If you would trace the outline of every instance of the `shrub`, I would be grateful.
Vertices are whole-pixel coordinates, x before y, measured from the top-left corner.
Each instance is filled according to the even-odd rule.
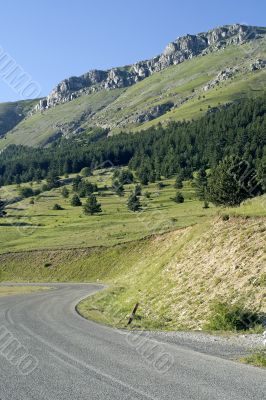
[[[203,209],[208,209],[209,207],[209,202],[206,200],[205,200],[203,205]]]
[[[61,191],[61,193],[64,198],[68,198],[69,196],[69,190],[65,187],[63,187]]]
[[[175,201],[177,203],[184,203],[184,197],[182,193],[181,192],[177,192],[174,198],[173,197],[173,201]]]
[[[44,265],[45,268],[51,267],[53,265],[49,262],[46,262]]]
[[[53,210],[63,210],[63,207],[60,205],[56,203],[53,207]]]
[[[147,191],[147,192],[144,193],[144,196],[148,199],[152,198],[151,197],[151,193]]]
[[[71,200],[71,204],[73,207],[77,207],[82,205],[82,203],[78,195],[73,195],[72,199]]]
[[[242,360],[244,363],[253,365],[259,367],[266,367],[266,350],[263,349],[242,359]]]
[[[211,307],[211,312],[209,320],[207,324],[205,324],[205,329],[209,330],[240,331],[245,331],[256,327],[257,325],[262,324],[262,319],[260,315],[256,312],[251,311],[246,309],[241,303],[237,303],[233,304],[220,301],[214,301]]]
[[[224,214],[221,216],[222,220],[223,221],[227,221],[231,218],[230,217],[228,214]]]
[[[89,167],[85,167],[81,170],[80,174],[84,177],[88,177],[92,175],[91,169]]]
[[[20,196],[23,196],[21,197],[26,198],[34,196],[34,192],[32,188],[30,187],[26,187],[26,186],[24,187],[20,187],[19,192]]]

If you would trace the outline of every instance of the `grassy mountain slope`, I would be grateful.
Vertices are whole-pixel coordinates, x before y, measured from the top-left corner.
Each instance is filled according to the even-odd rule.
[[[250,65],[259,59],[266,60],[266,37],[240,46],[234,45],[202,57],[196,57],[176,66],[172,66],[147,78],[140,82],[128,88],[109,90],[83,96],[70,102],[57,106],[42,113],[38,113],[29,118],[22,121],[12,131],[8,133],[6,141],[0,140],[0,148],[11,143],[37,146],[47,144],[61,133],[68,134],[80,127],[86,129],[92,126],[108,127],[114,133],[124,130],[137,130],[151,126],[160,122],[164,123],[169,120],[179,120],[197,118],[212,108],[248,96],[258,96],[264,91],[266,76],[266,69],[251,71]],[[203,89],[206,85],[215,79],[222,70],[235,67],[239,70],[231,78],[225,80],[206,91]],[[166,104],[172,108],[168,111],[162,111],[150,121],[146,121],[145,117],[157,107]]]
[[[30,117],[24,120],[19,124],[7,135],[4,141],[0,140],[0,149],[9,144],[20,144],[34,146],[43,146],[59,136],[58,134],[62,129],[68,131],[69,127],[73,130],[82,125],[82,121],[101,109],[117,98],[121,92],[119,89],[108,92],[101,92],[81,97],[65,104],[60,105],[43,113],[37,113]]]
[[[113,103],[92,118],[92,121],[98,124],[102,124],[107,121],[112,129],[116,124],[118,120],[126,121],[126,126],[130,128],[130,117],[141,110],[144,114],[151,108],[166,102],[174,102],[177,106],[162,116],[151,121],[141,126],[147,127],[171,119],[176,120],[189,119],[202,116],[208,109],[208,105],[214,107],[243,97],[261,94],[264,90],[264,86],[266,77],[266,70],[254,72],[238,72],[233,79],[227,80],[220,85],[206,92],[202,90],[204,86],[215,78],[220,71],[226,68],[232,68],[237,65],[248,68],[251,63],[251,59],[248,53],[250,44],[241,46],[233,46],[221,51],[187,61],[177,66],[173,66],[152,76],[137,84],[129,88]],[[255,48],[251,58],[266,58],[266,42],[264,39],[257,48]],[[139,125],[136,130],[140,129]]]
[[[37,102],[37,100],[25,100],[23,101],[3,103],[0,103],[0,138],[2,137],[22,120],[24,119],[28,111],[30,111]]]

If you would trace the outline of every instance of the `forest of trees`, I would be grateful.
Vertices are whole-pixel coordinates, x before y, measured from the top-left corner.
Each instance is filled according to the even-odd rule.
[[[48,148],[34,149],[22,146],[9,146],[0,156],[0,185],[40,180],[48,177],[80,172],[84,168],[90,171],[96,168],[129,165],[130,169],[135,170],[142,184],[160,180],[162,176],[169,177],[173,175],[182,176],[182,179],[190,179],[194,171],[213,169],[227,156],[239,157],[255,170],[258,177],[263,180],[265,188],[266,148],[266,96],[261,98],[246,100],[226,106],[219,110],[210,112],[200,120],[188,122],[174,122],[164,126],[160,125],[137,133],[124,133],[106,138],[106,134],[98,135],[97,138],[84,134],[68,139],[62,139]],[[79,187],[79,191],[91,192],[91,188]]]

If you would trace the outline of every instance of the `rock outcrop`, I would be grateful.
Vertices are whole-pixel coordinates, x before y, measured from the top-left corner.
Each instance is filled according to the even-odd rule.
[[[251,71],[255,71],[260,70],[266,68],[266,60],[263,60],[259,59],[257,60],[253,63],[252,63],[250,67]]]
[[[211,52],[217,51],[231,45],[240,45],[265,35],[265,31],[260,31],[259,28],[237,24],[218,28],[205,33],[201,33],[197,35],[188,35],[178,38],[173,42],[169,43],[162,54],[150,60],[135,63],[133,65],[120,68],[114,68],[107,71],[93,70],[79,77],[73,77],[64,80],[56,86],[46,99],[42,99],[39,104],[35,107],[35,111],[41,111],[72,100],[77,97],[95,92],[101,90],[107,90],[128,87],[142,80],[156,72],[158,72],[172,65],[176,65],[194,57],[203,56]],[[222,71],[222,75],[216,78],[218,81],[228,79],[233,71]],[[265,66],[260,63],[261,60],[251,68],[259,69]]]

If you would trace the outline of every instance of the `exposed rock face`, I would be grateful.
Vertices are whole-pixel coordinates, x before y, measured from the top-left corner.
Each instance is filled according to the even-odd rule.
[[[130,86],[143,79],[172,65],[176,65],[194,57],[204,55],[216,51],[232,44],[239,45],[255,39],[265,34],[257,28],[243,25],[235,24],[236,25],[225,26],[203,33],[196,35],[188,35],[178,38],[173,42],[169,43],[162,54],[150,60],[135,63],[133,65],[121,68],[114,68],[107,71],[93,70],[79,77],[73,77],[63,80],[50,94],[46,99],[41,100],[39,105],[37,105],[36,110],[43,110],[71,100],[77,97],[101,90],[107,90],[126,87]],[[218,81],[227,79],[228,71],[222,71],[223,76],[217,77]],[[255,64],[252,68],[257,69],[263,66]]]
[[[263,60],[260,59],[256,60],[253,64],[252,63],[250,67],[251,71],[255,71],[260,70],[264,68],[266,68],[266,60]]]
[[[238,68],[227,68],[224,70],[220,71],[216,78],[207,84],[203,89],[205,91],[207,91],[215,87],[221,83],[231,78],[238,72]]]

